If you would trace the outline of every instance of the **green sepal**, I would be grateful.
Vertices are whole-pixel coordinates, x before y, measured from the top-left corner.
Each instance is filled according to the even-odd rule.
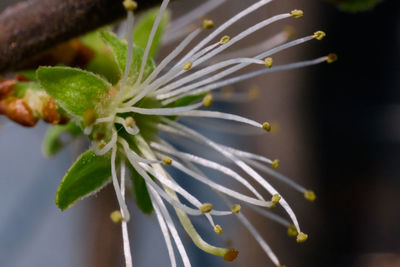
[[[93,73],[85,71],[80,69],[67,67],[40,67],[37,71],[37,77],[41,85],[49,95],[53,97],[60,107],[72,115],[81,118],[87,109],[95,110],[98,116],[107,115],[107,108],[111,101],[111,95],[108,93],[112,86],[110,83]]]
[[[114,56],[117,64],[119,68],[120,76],[124,72],[126,64],[127,48],[127,42],[124,40],[117,37],[114,33],[106,31],[102,31],[101,35],[103,39],[110,49]],[[138,77],[141,63],[144,52],[144,49],[134,44],[133,47],[133,54],[131,67],[129,75],[128,84],[133,84]],[[153,71],[155,67],[155,63],[151,57],[149,57],[144,68],[143,79],[146,79]]]
[[[151,214],[153,211],[153,207],[151,199],[149,194],[147,188],[145,181],[139,173],[129,164],[128,164],[131,175],[131,178],[133,186],[133,190],[135,197],[137,205],[142,212],[146,214]],[[151,177],[150,173],[149,176]]]
[[[58,188],[55,200],[56,204],[62,211],[67,209],[79,200],[96,193],[106,185],[111,179],[111,166],[110,157],[108,154],[101,156],[95,155],[93,151],[89,150],[79,156],[79,158],[75,161],[62,180]]]
[[[58,125],[50,126],[46,134],[42,144],[42,152],[46,157],[50,157],[54,155],[60,151],[64,146],[65,145],[60,138],[61,136],[65,134],[69,134],[73,137],[76,137],[82,134],[81,128],[76,125],[75,123],[71,122],[67,123],[69,124],[63,125]]]
[[[140,20],[135,26],[133,33],[133,39],[136,45],[144,49],[146,48],[147,42],[158,13],[159,9],[154,9],[147,12]],[[153,39],[151,48],[150,49],[149,54],[151,57],[155,57],[159,50],[161,43],[163,35],[170,21],[170,12],[166,11],[163,16],[156,32]]]

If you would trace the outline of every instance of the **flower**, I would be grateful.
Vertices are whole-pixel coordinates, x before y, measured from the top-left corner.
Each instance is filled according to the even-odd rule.
[[[228,54],[225,50],[255,32],[275,22],[289,18],[299,18],[304,14],[300,9],[268,18],[250,27],[232,38],[223,34],[226,29],[273,0],[260,0],[235,15],[220,26],[208,19],[203,22],[203,29],[194,29],[156,67],[150,57],[151,48],[169,1],[164,0],[155,19],[144,51],[136,46],[131,33],[134,27],[134,10],[137,4],[130,0],[125,0],[124,5],[127,11],[127,43],[110,33],[103,33],[103,37],[114,54],[122,74],[119,82],[114,86],[93,74],[68,68],[38,68],[38,78],[42,86],[77,123],[84,126],[84,132],[92,141],[92,150],[81,156],[60,184],[56,200],[61,209],[66,209],[77,200],[100,189],[108,180],[99,180],[87,190],[81,185],[76,185],[78,180],[88,173],[96,173],[98,179],[109,176],[107,170],[111,168],[112,181],[120,207],[120,212],[112,212],[111,219],[122,224],[125,259],[127,266],[132,266],[127,226],[130,216],[125,200],[125,179],[127,167],[136,179],[144,182],[140,189],[149,210],[154,209],[166,242],[172,266],[177,266],[172,243],[172,239],[177,246],[185,267],[191,264],[165,202],[173,206],[181,224],[196,246],[209,253],[233,262],[239,252],[232,248],[220,248],[207,243],[198,233],[188,216],[205,216],[216,233],[222,235],[222,227],[214,222],[214,216],[236,216],[252,234],[276,266],[281,266],[278,259],[266,242],[243,214],[241,205],[230,203],[232,199],[285,226],[289,234],[297,237],[297,242],[304,242],[308,236],[302,232],[295,214],[285,199],[258,171],[263,172],[282,181],[303,194],[310,201],[315,201],[315,194],[275,171],[280,162],[218,143],[178,121],[182,117],[218,119],[243,123],[267,132],[271,131],[271,125],[267,122],[260,123],[234,114],[205,110],[212,105],[214,91],[225,86],[260,75],[282,70],[288,70],[336,60],[334,54],[311,60],[275,66],[272,56],[279,52],[314,39],[321,40],[325,35],[323,31],[286,43],[288,37],[286,32],[277,35],[259,45]],[[175,168],[210,187],[227,205],[227,210],[216,210],[211,203],[203,203],[178,183],[167,171],[171,168]],[[229,167],[191,153],[181,151],[159,134],[161,132],[173,137],[183,138],[211,148],[223,158],[235,164],[247,177]],[[172,24],[171,29],[180,30],[169,35],[168,43],[180,38],[184,25],[226,1],[209,0],[192,13],[180,19],[178,24]],[[234,180],[250,191],[251,195],[244,194],[216,182],[201,171],[198,166],[210,168]],[[279,203],[290,217],[291,223],[264,208],[273,209]],[[254,180],[271,196],[270,200],[249,183],[248,179]],[[260,70],[241,74],[235,74],[249,65],[260,65]],[[249,52],[259,50],[266,47],[272,47],[253,57],[246,57]],[[210,31],[206,37],[194,44],[194,40],[202,31]],[[61,95],[54,84],[68,87],[67,93]],[[180,197],[191,205],[182,204]],[[79,189],[77,194],[71,187]]]

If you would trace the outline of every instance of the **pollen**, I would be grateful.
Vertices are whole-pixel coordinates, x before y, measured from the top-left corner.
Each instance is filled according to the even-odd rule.
[[[125,122],[128,127],[132,127],[135,126],[136,123],[133,117],[130,116],[126,118],[125,121]]]
[[[192,67],[192,65],[193,63],[189,61],[190,62],[186,62],[183,66],[182,69],[186,71],[191,69]]]
[[[123,218],[121,212],[118,210],[116,210],[111,213],[110,214],[110,219],[111,219],[113,223],[118,224],[122,222],[123,220]]]
[[[265,66],[269,68],[271,68],[273,65],[273,59],[271,57],[267,57],[266,59],[265,57],[264,63],[265,61]]]
[[[97,116],[94,110],[90,109],[88,109],[84,111],[83,116],[83,122],[85,126],[89,126],[93,124],[96,121],[97,117]]]
[[[234,213],[239,213],[241,210],[241,206],[239,204],[235,204],[231,207],[231,211]]]
[[[303,12],[304,11],[300,10],[294,9],[296,10],[292,10],[290,13],[291,16],[295,18],[299,18],[303,16]]]
[[[322,31],[316,31],[313,36],[314,38],[318,40],[322,40],[326,35],[326,33]]]
[[[172,159],[168,157],[163,157],[162,160],[163,164],[167,166],[173,165],[172,164]]]
[[[201,206],[200,207],[200,211],[203,213],[208,213],[212,211],[213,205],[210,203],[205,203]]]
[[[336,54],[332,53],[328,55],[327,58],[327,63],[332,63],[338,60],[338,56]]]
[[[229,261],[227,262],[231,262],[234,261],[237,257],[239,253],[239,251],[236,251],[238,250],[231,248],[233,249],[229,249],[224,256],[224,260]]]
[[[271,163],[271,167],[275,169],[277,169],[279,167],[280,161],[277,159],[276,159]]]
[[[223,233],[222,227],[220,225],[216,225],[214,228],[215,233],[219,234],[219,235]]]
[[[288,228],[287,232],[288,236],[293,237],[297,236],[298,234],[297,227],[296,229],[295,225],[290,225]]]
[[[138,5],[136,1],[130,0],[124,0],[123,3],[124,8],[128,11],[133,11],[137,9]]]
[[[296,242],[297,241],[298,243],[302,243],[304,242],[308,239],[308,235],[302,232],[300,232],[297,236]]]
[[[223,36],[220,40],[219,44],[220,42],[220,44],[224,44],[230,41],[230,37],[228,36]]]
[[[304,197],[311,202],[314,202],[316,200],[316,196],[314,192],[312,190],[308,190],[304,193]]]
[[[203,21],[203,28],[208,30],[209,29],[215,28],[214,27],[214,22],[212,20],[206,19],[204,20]]]
[[[104,140],[99,140],[101,141],[97,144],[97,148],[100,149],[104,148],[106,144]]]
[[[281,196],[278,194],[274,194],[271,199],[271,202],[275,204],[276,204],[281,200]]]
[[[213,102],[213,98],[212,94],[208,93],[203,99],[202,102],[203,106],[207,107],[211,106],[212,102]]]
[[[270,132],[271,130],[271,124],[267,122],[264,122],[262,125],[262,127],[265,131]]]

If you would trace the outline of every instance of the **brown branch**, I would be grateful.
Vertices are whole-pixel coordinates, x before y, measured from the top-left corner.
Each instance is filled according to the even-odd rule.
[[[66,41],[73,37],[110,23],[124,16],[125,12],[122,5],[122,0],[32,0],[26,2],[20,3],[5,10],[0,16],[0,73],[15,68],[22,62],[38,53],[43,51],[61,42]],[[160,0],[136,0],[140,9],[145,9],[160,3]]]

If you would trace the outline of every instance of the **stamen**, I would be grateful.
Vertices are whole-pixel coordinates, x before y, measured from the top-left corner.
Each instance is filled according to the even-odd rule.
[[[182,68],[182,69],[186,71],[191,69],[193,63],[189,61],[190,62],[185,63]]]
[[[162,160],[163,164],[167,166],[170,166],[172,163],[172,159],[168,157],[163,157]]]
[[[123,220],[123,218],[121,212],[118,210],[113,211],[110,215],[110,219],[111,219],[113,223],[118,224],[120,224]]]
[[[216,225],[214,229],[215,233],[219,234],[220,236],[223,232],[223,230],[221,226],[220,225]]]
[[[212,94],[208,93],[203,99],[202,101],[202,105],[205,107],[210,107],[212,103],[213,99],[213,98]]]
[[[271,163],[271,167],[275,169],[277,169],[279,167],[280,161],[277,159],[276,159]]]
[[[209,19],[205,19],[204,21],[203,19],[203,28],[207,30],[214,28],[214,23],[213,21]]]
[[[318,31],[314,33],[313,37],[318,40],[322,40],[326,35],[326,33],[322,31]]]
[[[102,142],[99,143],[100,147],[94,146],[92,148],[95,154],[100,156],[105,154],[111,150],[115,145],[117,140],[117,133],[115,129],[113,127],[112,132],[113,132],[112,135],[111,139],[106,145],[103,139]]]
[[[262,127],[265,131],[270,132],[271,131],[271,127],[270,123],[266,122],[265,121],[262,125]]]
[[[132,117],[128,117],[125,119],[124,119],[120,117],[116,117],[115,119],[115,123],[117,123],[122,124],[124,128],[129,134],[134,135],[138,134],[140,130],[139,129],[135,124],[135,122],[133,118]]]
[[[147,115],[163,115],[167,116],[168,115],[177,115],[183,112],[185,112],[196,109],[202,106],[204,104],[202,103],[196,103],[198,104],[194,104],[186,106],[171,108],[147,108],[129,107],[117,108],[117,112],[120,113],[132,112]]]
[[[122,215],[124,221],[129,221],[130,217],[130,215],[123,197],[122,196],[120,188],[118,182],[116,171],[115,163],[116,157],[116,153],[117,149],[115,145],[112,149],[111,160],[111,161],[112,181],[121,211]]]
[[[308,239],[308,235],[302,232],[300,232],[297,236],[296,242],[297,241],[298,243],[302,243],[304,242]]]
[[[338,60],[338,56],[336,54],[332,53],[328,55],[327,61],[328,63],[332,63]]]
[[[295,226],[294,225],[290,225],[288,228],[287,232],[288,236],[292,237],[296,237],[298,234],[298,232]]]
[[[306,190],[308,191],[304,192],[304,197],[311,202],[314,202],[316,200],[316,196],[314,192],[310,190]]]
[[[147,44],[143,55],[140,69],[138,78],[136,82],[137,85],[141,83],[144,72],[144,71],[149,54],[152,44],[155,35],[159,26],[160,22],[167,7],[169,2],[169,0],[163,0],[156,18],[149,36]]]
[[[225,44],[230,41],[230,37],[228,36],[223,36],[220,40],[219,44],[220,43],[221,44]]]
[[[213,205],[210,203],[204,203],[201,207],[200,205],[200,209],[202,213],[208,213],[212,211],[212,209]]]
[[[128,11],[132,11],[136,10],[138,5],[136,4],[138,3],[132,0],[124,0],[123,3],[124,8]]]
[[[299,18],[303,16],[303,11],[301,10],[294,9],[296,10],[292,10],[290,13],[290,15],[294,17],[295,18]]]
[[[239,213],[241,210],[241,206],[239,204],[235,204],[231,207],[231,211],[234,213]]]
[[[264,61],[267,68],[271,68],[273,64],[273,59],[270,57],[266,57]]]
[[[278,194],[274,194],[271,199],[272,203],[276,204],[281,200],[281,196]]]

